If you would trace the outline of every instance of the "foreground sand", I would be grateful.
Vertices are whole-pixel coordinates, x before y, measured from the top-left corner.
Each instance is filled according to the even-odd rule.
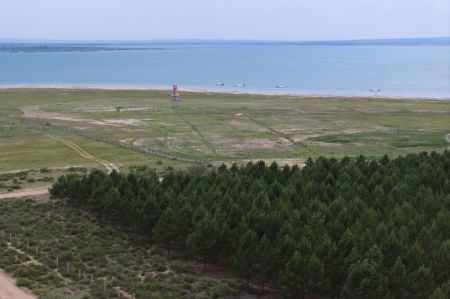
[[[0,299],[35,299],[37,298],[28,291],[26,291],[16,286],[15,281],[7,275],[0,268]]]

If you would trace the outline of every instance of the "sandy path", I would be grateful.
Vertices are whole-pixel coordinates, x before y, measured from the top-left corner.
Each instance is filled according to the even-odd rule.
[[[62,143],[68,146],[74,150],[83,157],[90,160],[95,161],[101,164],[106,168],[108,172],[112,172],[114,170],[119,171],[118,167],[112,163],[103,159],[101,159],[90,154],[79,146],[72,142],[61,138],[56,137],[52,135],[48,135],[49,137]]]
[[[41,188],[25,189],[20,191],[7,193],[0,193],[0,199],[13,198],[28,197],[28,196],[32,197],[44,195],[48,194],[48,189],[46,186],[45,188]]]
[[[16,286],[15,281],[7,275],[0,268],[0,299],[34,299],[38,298],[34,296],[20,288]]]

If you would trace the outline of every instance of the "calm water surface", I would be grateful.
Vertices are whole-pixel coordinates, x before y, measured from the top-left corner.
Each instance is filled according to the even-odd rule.
[[[27,53],[0,52],[0,86],[74,86],[135,87],[169,88],[172,83],[177,83],[181,88],[246,92],[287,93],[337,95],[368,95],[385,96],[450,98],[450,46],[362,46],[259,44],[164,44],[160,43],[152,49],[141,50],[48,52],[42,51]],[[288,86],[284,88],[276,88],[277,85]],[[216,86],[221,82],[225,86]]]

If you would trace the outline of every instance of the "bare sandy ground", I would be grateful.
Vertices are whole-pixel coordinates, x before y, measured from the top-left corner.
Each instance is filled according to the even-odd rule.
[[[56,120],[81,123],[94,125],[105,126],[118,126],[122,125],[135,126],[139,126],[142,122],[137,119],[108,119],[101,121],[83,118],[78,118],[55,112],[51,112],[42,110],[37,106],[26,106],[21,108],[24,117],[29,118],[49,119]]]
[[[99,123],[97,121],[89,119],[73,118],[75,117],[65,115],[60,113],[44,111],[40,110],[38,106],[26,106],[21,108],[22,112],[24,113],[24,117],[31,118],[36,118],[53,119],[72,122],[86,122],[95,124]]]
[[[108,120],[104,120],[103,123],[109,125],[123,125],[134,126],[138,126],[142,123],[140,120],[136,119],[106,119]]]
[[[34,299],[38,298],[33,295],[32,295],[30,291],[26,291],[16,286],[15,281],[7,275],[0,268],[0,299]]]
[[[48,188],[35,188],[31,189],[25,189],[20,191],[7,193],[0,193],[0,199],[12,198],[29,197],[33,197],[47,195],[48,193]],[[1,295],[0,299],[2,299]]]

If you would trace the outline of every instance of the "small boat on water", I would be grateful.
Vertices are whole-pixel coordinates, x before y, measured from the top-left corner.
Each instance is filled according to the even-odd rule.
[[[234,86],[237,87],[244,87],[247,85],[244,83],[235,83]]]
[[[281,84],[282,85],[275,85],[276,88],[286,88],[289,86],[285,85]]]

